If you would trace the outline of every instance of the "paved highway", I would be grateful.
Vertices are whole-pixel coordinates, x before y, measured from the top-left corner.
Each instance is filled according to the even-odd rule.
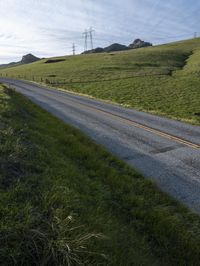
[[[176,121],[152,115],[115,105],[110,104],[70,93],[51,89],[32,83],[17,80],[1,78],[0,82],[9,84],[19,92],[26,96],[34,102],[68,124],[75,126],[98,143],[104,146],[111,152],[141,172],[147,177],[155,181],[160,188],[192,209],[200,214],[200,127],[189,125]]]

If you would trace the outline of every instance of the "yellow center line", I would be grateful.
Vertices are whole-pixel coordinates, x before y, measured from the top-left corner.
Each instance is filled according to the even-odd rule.
[[[123,117],[119,115],[114,114],[108,111],[104,111],[100,109],[88,105],[81,103],[77,103],[82,106],[83,106],[88,109],[92,110],[96,112],[101,113],[107,116],[113,117],[116,120],[118,120],[126,124],[131,125],[137,128],[142,129],[146,131],[162,137],[169,139],[178,143],[183,144],[191,148],[200,150],[200,145],[192,143],[193,142],[188,141],[170,134],[164,132],[144,125],[133,121],[127,118]]]
[[[101,113],[107,116],[113,117],[114,119],[122,122],[126,124],[131,125],[137,128],[142,129],[146,131],[173,141],[184,145],[194,149],[200,150],[200,145],[196,144],[191,142],[175,136],[164,132],[150,127],[144,125],[137,122],[135,122],[132,120],[119,115],[114,114],[108,111],[104,111],[95,107],[72,100],[74,102],[79,105],[84,107],[85,108],[92,110],[96,112]],[[26,90],[28,89],[26,88],[25,88]]]

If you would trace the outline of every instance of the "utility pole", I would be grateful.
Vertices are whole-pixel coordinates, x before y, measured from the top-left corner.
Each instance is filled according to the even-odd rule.
[[[91,49],[92,51],[93,49],[93,33],[95,32],[92,28],[91,26],[88,32],[90,37]]]
[[[83,34],[85,39],[84,50],[85,51],[87,51],[87,42],[88,36],[88,32],[86,29],[85,32]]]
[[[75,56],[76,52],[76,47],[74,43],[73,42],[72,48],[73,56]]]

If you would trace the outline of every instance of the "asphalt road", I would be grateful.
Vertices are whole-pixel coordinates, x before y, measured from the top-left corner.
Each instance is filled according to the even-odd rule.
[[[111,152],[141,172],[147,177],[155,181],[160,188],[192,209],[200,214],[200,127],[188,125],[180,122],[152,115],[115,105],[114,105],[69,93],[46,88],[32,83],[10,79],[0,79],[0,82],[9,84],[34,102],[65,122],[76,127],[90,137],[96,142],[104,146]]]

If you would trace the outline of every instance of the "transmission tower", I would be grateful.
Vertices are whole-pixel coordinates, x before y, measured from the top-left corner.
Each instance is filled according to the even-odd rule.
[[[84,47],[84,51],[87,51],[87,44],[88,36],[88,32],[86,29],[84,33],[83,33],[85,40]]]
[[[90,47],[92,51],[93,47],[93,35],[95,31],[94,31],[92,27],[88,30],[85,30],[83,33],[85,42],[84,40],[84,51],[87,51],[88,47],[88,37],[90,40]]]
[[[194,32],[194,38],[197,38],[197,32]]]
[[[75,57],[76,51],[76,47],[74,43],[73,42],[72,49],[73,54]]]
[[[90,39],[91,49],[92,51],[93,49],[93,33],[95,32],[92,28],[91,26],[89,30],[90,31],[88,31]]]

